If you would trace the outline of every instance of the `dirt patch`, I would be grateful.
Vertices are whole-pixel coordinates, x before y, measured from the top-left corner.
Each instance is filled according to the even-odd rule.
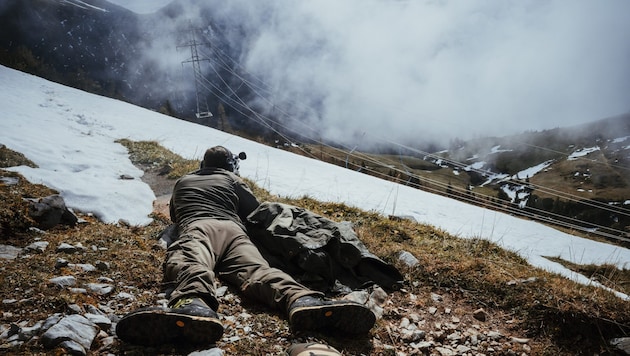
[[[176,180],[169,178],[164,169],[159,169],[146,165],[136,165],[145,172],[141,179],[144,182],[150,186],[156,196],[156,199],[153,203],[153,212],[168,217],[169,215],[169,203]]]

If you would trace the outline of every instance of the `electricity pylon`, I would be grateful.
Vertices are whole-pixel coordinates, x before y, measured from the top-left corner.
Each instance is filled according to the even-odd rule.
[[[201,59],[199,56],[197,47],[204,44],[196,41],[195,30],[191,25],[190,31],[191,39],[188,45],[178,46],[179,47],[190,47],[191,55],[190,59],[181,63],[192,63],[195,81],[196,101],[197,108],[196,117],[199,119],[205,119],[213,116],[209,110],[206,98],[202,96],[202,89],[206,87],[204,84],[205,79],[201,70],[200,62],[208,60],[209,59]]]

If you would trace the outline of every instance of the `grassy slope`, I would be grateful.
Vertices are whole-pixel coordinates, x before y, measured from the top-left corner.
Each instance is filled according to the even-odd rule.
[[[451,309],[467,314],[482,306],[491,316],[492,327],[511,334],[531,337],[532,355],[567,355],[599,353],[606,349],[606,339],[629,334],[630,330],[630,304],[600,289],[581,285],[531,267],[520,257],[484,240],[466,240],[453,237],[433,227],[404,220],[391,220],[377,214],[330,202],[321,202],[311,198],[289,199],[274,196],[255,186],[255,193],[263,200],[283,201],[306,208],[337,221],[346,220],[352,221],[360,238],[373,253],[400,268],[409,283],[404,291],[393,293],[385,315],[372,332],[372,337],[396,345],[401,340],[393,340],[388,326],[407,313],[424,309],[431,305],[430,293],[442,294]],[[44,236],[54,247],[63,242],[103,247],[105,252],[88,250],[80,256],[81,263],[95,263],[99,260],[110,261],[111,267],[97,275],[87,273],[78,277],[85,282],[93,282],[101,275],[114,279],[121,291],[132,290],[139,296],[135,302],[114,304],[115,311],[119,316],[137,307],[155,304],[159,289],[163,251],[156,247],[155,237],[168,223],[167,217],[157,215],[154,223],[146,227],[119,226],[103,224],[87,216],[83,216],[88,222],[73,228],[55,228]],[[55,275],[72,272],[51,270],[58,255],[49,252],[13,261],[1,261],[0,294],[8,298],[20,299],[20,303],[3,305],[2,323],[40,320],[55,312],[66,312],[69,304],[97,304],[100,300],[97,296],[72,294],[53,287],[45,282]],[[222,312],[237,316],[244,310],[255,316],[251,321],[258,333],[269,336],[265,342],[245,339],[221,345],[229,354],[261,354],[283,344],[272,335],[287,335],[287,325],[281,316],[254,305],[226,300]],[[8,204],[0,216],[3,228],[1,243],[24,247],[42,236],[23,228],[31,225],[24,216],[12,212],[25,210],[20,197],[37,197],[51,193],[47,188],[30,184],[21,178],[18,186],[0,185],[1,198]],[[333,338],[326,341],[350,354],[379,354],[371,342]],[[168,164],[196,167],[197,163],[174,158],[163,159],[170,154],[153,143],[141,143],[142,150],[155,146],[155,162],[175,161]],[[417,268],[405,268],[395,258],[401,250],[409,251],[421,261]],[[614,270],[607,275],[619,287],[628,281],[628,271]],[[29,344],[18,350],[24,354],[43,352],[37,344]],[[115,353],[142,351],[126,349],[125,345],[115,344],[111,350]],[[175,350],[163,349],[159,353],[170,354]],[[1,170],[1,176],[17,176]],[[133,143],[127,142],[133,156]],[[447,319],[431,321],[445,323],[451,319]],[[410,301],[411,294],[419,297]],[[528,279],[533,282],[521,283]]]

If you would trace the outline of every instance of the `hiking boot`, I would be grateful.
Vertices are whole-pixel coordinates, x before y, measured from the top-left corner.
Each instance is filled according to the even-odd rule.
[[[216,312],[212,309],[200,298],[181,298],[168,308],[153,307],[139,309],[128,314],[119,321],[116,327],[116,333],[121,340],[134,344],[149,346],[182,343],[196,345],[210,345],[220,339],[223,333],[223,327],[219,320]]]
[[[358,303],[350,301],[341,301],[324,300],[316,297],[306,296],[297,299],[289,308],[289,324],[294,331],[309,330],[313,331],[318,330],[330,333],[334,333],[339,332],[347,334],[366,334],[373,326],[376,320],[374,313],[368,308]]]

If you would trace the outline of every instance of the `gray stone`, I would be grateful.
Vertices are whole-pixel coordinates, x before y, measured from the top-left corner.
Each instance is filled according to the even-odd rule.
[[[80,344],[73,340],[66,340],[61,342],[58,346],[65,349],[70,355],[87,355],[87,350]]]
[[[136,299],[132,294],[124,292],[121,292],[116,295],[116,299],[119,300],[125,300],[132,301]]]
[[[64,348],[73,354],[81,354],[85,355],[89,349],[99,330],[97,326],[82,315],[70,315],[64,317],[57,323],[48,329],[41,337],[41,341],[45,348],[51,349],[60,346]]]
[[[114,286],[110,284],[102,283],[89,283],[84,286],[88,289],[88,290],[98,295],[105,296],[111,294],[114,290]]]
[[[82,307],[80,305],[76,304],[72,304],[68,305],[68,310],[72,312],[72,314],[81,314],[84,312]]]
[[[407,251],[401,251],[398,256],[398,259],[406,265],[410,267],[414,267],[418,265],[419,261],[414,255]]]
[[[503,336],[500,332],[496,331],[489,331],[487,334],[488,338],[492,340],[497,340],[503,337]]]
[[[435,345],[434,342],[430,341],[422,341],[424,342],[415,343],[411,343],[410,346],[416,349],[423,350],[429,349]]]
[[[106,315],[103,311],[96,307],[92,305],[89,304],[85,306],[87,312],[91,314],[102,315]]]
[[[530,340],[531,339],[525,338],[512,337],[511,340],[512,342],[522,344],[527,344]]]
[[[63,288],[72,286],[76,285],[76,277],[72,276],[62,276],[58,277],[54,277],[48,281],[59,286]]]
[[[187,356],[223,356],[224,354],[223,350],[220,349],[216,347],[210,349],[197,351],[191,353]]]
[[[447,334],[447,339],[453,341],[460,341],[462,338],[462,336],[460,332],[458,331],[456,331],[452,333],[448,335]]]
[[[101,314],[94,314],[86,313],[84,316],[91,322],[97,325],[102,330],[108,330],[111,326],[112,323],[110,319],[105,316]]]
[[[455,350],[458,355],[462,355],[467,353],[467,352],[471,350],[471,348],[467,346],[463,345],[458,345]]]
[[[451,349],[443,347],[436,347],[435,350],[436,351],[442,356],[452,356],[456,355],[455,351]]]
[[[46,249],[49,244],[49,242],[45,241],[37,241],[25,247],[25,250],[30,252],[43,253]]]
[[[97,268],[91,264],[70,264],[67,266],[75,269],[80,270],[84,272],[92,272],[97,270]]]
[[[27,341],[29,340],[40,333],[42,328],[43,323],[41,321],[39,322],[38,322],[34,325],[30,327],[22,327],[19,332],[19,340],[23,341]]]
[[[62,258],[58,258],[55,264],[55,268],[58,269],[65,267],[67,267],[69,264],[70,263],[66,260]]]
[[[78,249],[74,246],[70,244],[63,242],[65,243],[62,243],[58,246],[56,251],[58,252],[69,253],[75,253],[77,250]]]
[[[353,301],[360,304],[365,304],[367,303],[369,299],[369,295],[367,291],[363,290],[358,290],[360,291],[354,291],[344,296],[343,299]]]
[[[16,324],[11,323],[7,328],[3,330],[2,334],[0,334],[0,340],[6,340],[13,336],[18,334],[20,330],[20,327]]]
[[[107,336],[102,338],[99,337],[99,343],[101,346],[98,350],[98,355],[112,355],[114,354],[110,353],[103,352],[109,350],[114,345],[115,341],[115,337],[113,336]]]
[[[0,182],[1,182],[8,186],[13,185],[15,185],[19,183],[19,178],[17,177],[0,177]]]
[[[219,297],[223,297],[226,293],[228,291],[228,287],[226,286],[222,286],[216,289],[216,296]]]
[[[619,350],[625,352],[625,354],[630,355],[630,337],[624,337],[622,338],[617,338],[610,340],[610,344]]]
[[[478,320],[484,322],[485,322],[487,318],[487,314],[483,308],[482,308],[475,310],[473,313],[473,317]]]
[[[57,225],[62,224],[74,226],[77,223],[78,219],[73,213],[66,208],[65,202],[60,195],[53,195],[38,199],[26,199],[29,203],[29,214],[38,224],[41,229],[48,229]]]
[[[42,330],[47,330],[59,322],[62,318],[62,314],[58,313],[57,313],[48,317],[44,322],[42,326]]]
[[[402,330],[401,334],[401,338],[406,342],[416,342],[422,340],[424,340],[426,336],[426,332],[422,330]]]
[[[105,271],[109,270],[110,266],[110,264],[106,262],[101,261],[97,261],[96,264],[96,268],[101,271]]]
[[[103,276],[102,276],[98,278],[98,281],[101,283],[113,283],[114,281],[113,279]]]
[[[12,260],[16,258],[21,253],[22,249],[20,248],[8,245],[0,245],[0,259],[5,259]]]

